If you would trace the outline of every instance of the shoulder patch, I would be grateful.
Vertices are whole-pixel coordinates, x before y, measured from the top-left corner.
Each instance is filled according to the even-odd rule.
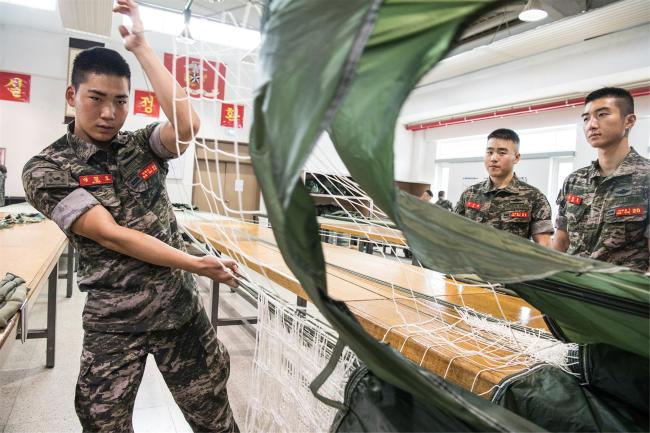
[[[44,171],[43,183],[45,187],[64,187],[68,186],[69,182],[69,176],[67,172],[57,171]]]

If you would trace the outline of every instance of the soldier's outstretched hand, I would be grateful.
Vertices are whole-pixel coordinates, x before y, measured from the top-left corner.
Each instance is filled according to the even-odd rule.
[[[208,277],[217,282],[226,284],[231,287],[237,287],[238,285],[235,279],[238,269],[237,264],[234,260],[228,259],[220,259],[213,256],[205,256],[198,258],[197,268],[195,272],[200,275]]]
[[[146,45],[146,41],[144,37],[144,26],[140,16],[138,6],[134,0],[117,0],[115,7],[113,8],[113,12],[120,13],[129,16],[132,22],[132,27],[130,31],[125,25],[120,25],[118,29],[123,39],[125,48],[130,51],[133,51],[142,46]]]

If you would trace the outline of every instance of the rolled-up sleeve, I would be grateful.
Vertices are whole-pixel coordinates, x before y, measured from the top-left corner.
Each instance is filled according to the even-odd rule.
[[[34,158],[24,166],[22,178],[27,201],[37,210],[56,223],[67,236],[71,234],[70,229],[76,219],[99,202],[87,191],[80,187],[69,171],[62,169],[52,162]]]
[[[540,221],[536,221],[531,224],[531,234],[534,235],[542,233],[553,233],[554,231],[553,225],[550,219],[548,220]]]
[[[162,122],[155,125],[149,137],[149,146],[156,155],[162,159],[170,159],[177,158],[178,154],[169,151],[162,143],[160,135],[161,134]]]
[[[554,232],[550,205],[545,196],[539,191],[533,201],[533,208],[531,224],[531,234],[533,235],[545,233],[552,233]]]
[[[77,219],[87,211],[99,203],[97,199],[87,191],[81,188],[77,188],[61,200],[54,208],[52,212],[51,218],[67,236],[71,234],[71,226]]]
[[[565,180],[565,184],[559,192],[556,201],[557,206],[558,204],[558,213],[555,220],[555,226],[556,230],[560,230],[567,231],[567,219],[565,215],[566,209],[566,203],[564,189],[565,191],[566,182]]]

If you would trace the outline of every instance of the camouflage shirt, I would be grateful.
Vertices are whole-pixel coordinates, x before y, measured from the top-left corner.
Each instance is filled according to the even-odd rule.
[[[23,182],[28,202],[56,223],[66,234],[79,254],[79,289],[88,293],[83,315],[84,329],[107,332],[138,332],[177,328],[189,320],[200,308],[194,278],[184,271],[149,264],[105,248],[94,241],[71,232],[71,226],[78,217],[97,204],[104,206],[119,225],[148,234],[178,249],[184,248],[165,186],[165,177],[169,167],[166,160],[174,156],[161,145],[159,128],[156,123],[135,132],[120,132],[105,149],[86,142],[73,134],[74,124],[70,124],[68,133],[27,162],[23,171]]]
[[[452,209],[453,211],[453,206],[451,202],[451,201],[444,199],[438,199],[435,203],[435,204],[451,211]]]
[[[650,231],[648,216],[650,189],[650,161],[632,149],[613,173],[606,177],[601,175],[597,159],[590,165],[574,172],[567,177],[557,199],[559,210],[556,220],[556,228],[568,231],[569,243],[567,253],[604,261],[644,271],[648,268],[649,259],[648,242]]]
[[[471,186],[463,192],[455,208],[455,212],[475,221],[487,224],[497,229],[503,230],[528,239],[537,234],[548,233],[553,233],[553,226],[551,220],[551,210],[548,200],[538,189],[520,180],[514,175],[510,183],[504,188],[496,189],[489,178],[483,182]]]

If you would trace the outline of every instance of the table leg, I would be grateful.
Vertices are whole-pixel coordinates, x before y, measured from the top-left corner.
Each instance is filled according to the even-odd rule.
[[[67,256],[67,280],[66,295],[67,299],[72,297],[73,283],[74,261],[75,256],[74,249],[71,243],[68,243]]]
[[[47,332],[46,355],[46,367],[53,368],[55,364],[55,350],[56,328],[56,303],[58,272],[58,263],[51,272],[48,278],[48,296],[47,319],[47,327],[46,334]]]
[[[220,284],[212,280],[212,290],[211,313],[211,322],[216,332],[218,328],[217,324],[218,324],[219,293]]]

